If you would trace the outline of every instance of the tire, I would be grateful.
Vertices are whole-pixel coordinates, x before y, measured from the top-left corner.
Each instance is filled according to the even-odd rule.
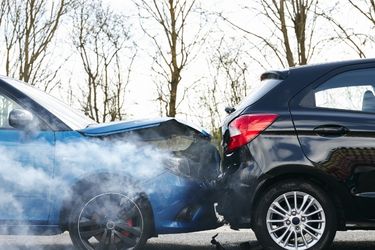
[[[105,249],[114,250],[119,249],[124,250],[126,249],[137,250],[142,248],[151,234],[152,226],[152,218],[151,209],[147,200],[141,195],[130,195],[118,190],[104,187],[98,188],[92,188],[81,195],[76,197],[70,212],[69,221],[69,233],[74,246],[78,249],[83,250]]]
[[[259,242],[268,250],[279,250],[283,249],[292,250],[317,250],[326,249],[332,242],[336,232],[337,224],[337,219],[333,203],[324,191],[315,185],[301,180],[290,180],[288,181],[280,182],[270,187],[258,201],[253,219],[253,229]]]

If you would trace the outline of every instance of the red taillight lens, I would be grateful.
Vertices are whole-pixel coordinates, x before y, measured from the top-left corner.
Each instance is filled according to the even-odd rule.
[[[227,146],[227,151],[232,151],[248,143],[252,140],[273,123],[279,115],[273,114],[249,114],[240,116],[234,120],[229,124],[229,133],[230,137]]]

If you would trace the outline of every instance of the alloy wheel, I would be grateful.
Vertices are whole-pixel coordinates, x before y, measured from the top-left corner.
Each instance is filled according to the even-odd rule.
[[[281,248],[291,250],[300,250],[309,249],[317,243],[323,235],[326,225],[326,217],[322,206],[316,198],[304,192],[298,191],[293,191],[282,194],[273,201],[269,207],[266,218],[266,223],[268,232],[271,237]]]
[[[84,205],[79,215],[77,228],[78,230],[79,238],[86,249],[90,250],[97,249],[122,250],[129,249],[133,249],[138,245],[143,233],[143,219],[141,211],[137,204],[126,196],[120,193],[103,193],[92,198]]]

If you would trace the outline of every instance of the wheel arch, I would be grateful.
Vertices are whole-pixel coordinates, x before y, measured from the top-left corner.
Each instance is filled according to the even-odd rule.
[[[353,208],[353,202],[351,202],[352,198],[348,190],[333,177],[314,167],[297,165],[289,165],[285,166],[282,166],[272,170],[260,176],[259,181],[252,204],[252,211],[254,211],[257,201],[261,199],[263,192],[276,183],[291,180],[305,180],[321,188],[333,202],[337,212],[338,212],[337,225],[338,230],[346,230],[345,223],[346,225],[346,216]],[[253,217],[251,221],[254,221]]]
[[[114,173],[98,173],[87,175],[76,180],[71,186],[70,195],[63,200],[62,205],[60,211],[60,226],[63,232],[64,231],[68,230],[70,210],[77,198],[82,194],[82,190],[88,190],[104,183],[115,180],[122,184],[130,185],[137,190],[137,195],[139,195],[142,200],[142,205],[145,209],[148,216],[150,216],[151,222],[151,232],[149,232],[150,236],[155,236],[156,234],[152,205],[150,202],[146,193],[136,186],[136,184],[130,176],[116,174]]]

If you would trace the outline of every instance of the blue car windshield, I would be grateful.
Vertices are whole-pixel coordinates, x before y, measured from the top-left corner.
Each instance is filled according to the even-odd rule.
[[[96,122],[77,110],[74,109],[62,102],[56,98],[38,89],[19,81],[6,77],[2,77],[6,82],[10,84],[17,89],[25,94],[33,100],[42,106],[58,118],[69,127],[74,130],[77,130],[85,128],[92,124],[96,124]]]

